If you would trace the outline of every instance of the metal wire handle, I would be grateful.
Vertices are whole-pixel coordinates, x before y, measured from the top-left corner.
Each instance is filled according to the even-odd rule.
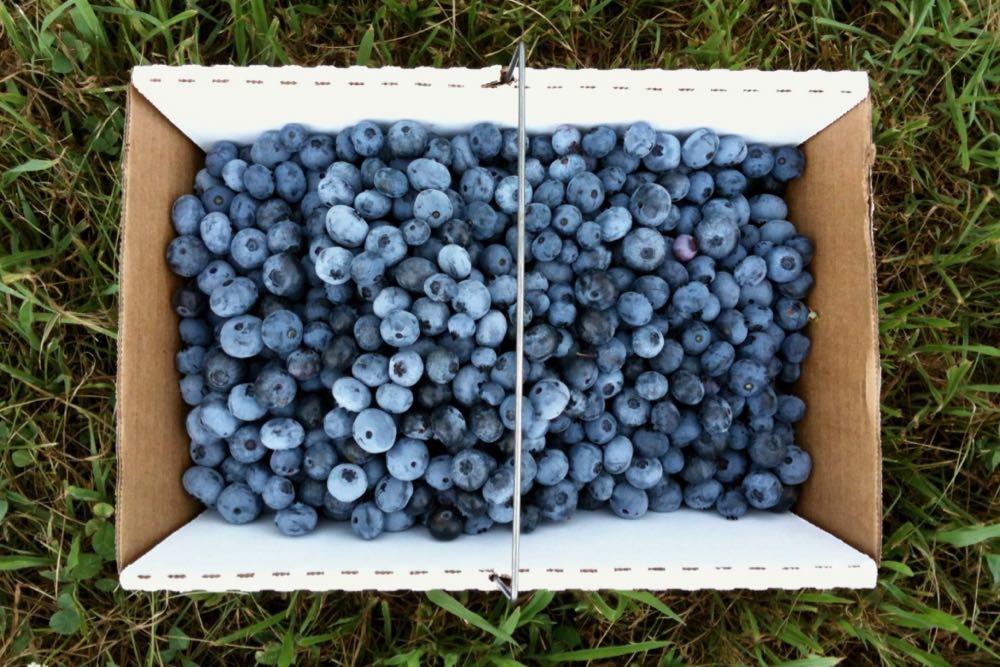
[[[513,79],[516,63],[518,99],[518,174],[517,231],[517,274],[515,341],[515,399],[514,458],[514,483],[511,558],[511,571],[509,583],[501,576],[493,579],[501,591],[511,602],[516,602],[519,592],[519,564],[521,517],[521,469],[523,436],[522,429],[523,422],[524,366],[524,317],[525,247],[525,171],[526,149],[525,98],[525,51],[523,41],[519,41],[506,72],[501,77],[501,83],[509,83]]]

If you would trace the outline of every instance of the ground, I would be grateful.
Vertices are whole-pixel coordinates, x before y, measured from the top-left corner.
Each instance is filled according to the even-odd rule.
[[[1000,327],[1000,206],[997,201],[1000,105],[1000,7],[986,0],[777,3],[711,0],[677,3],[544,0],[530,3],[436,2],[354,2],[281,5],[265,0],[167,2],[27,0],[0,4],[0,480],[0,662],[13,665],[298,664],[505,664],[591,660],[597,663],[900,664],[995,664],[1000,658],[1000,381],[998,331]],[[656,595],[621,592],[533,594],[515,609],[491,594],[348,594],[176,595],[127,593],[116,587],[113,541],[115,462],[113,416],[124,84],[134,63],[264,63],[474,66],[503,63],[523,36],[532,66],[665,68],[864,69],[871,75],[874,104],[874,184],[882,369],[885,537],[877,589],[857,592],[736,592]]]

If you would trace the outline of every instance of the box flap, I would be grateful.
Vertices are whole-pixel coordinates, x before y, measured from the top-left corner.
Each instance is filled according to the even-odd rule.
[[[871,142],[871,101],[866,99],[803,145],[808,166],[802,178],[790,184],[788,193],[789,217],[815,244],[815,255],[811,269],[818,280],[806,303],[815,315],[807,330],[813,346],[794,390],[807,404],[806,418],[796,426],[796,437],[813,458],[813,471],[795,511],[873,557],[880,557],[882,528],[880,422],[880,370],[874,247],[871,216],[870,173],[873,150]]]
[[[481,120],[516,126],[516,92],[511,86],[492,86],[500,78],[500,66],[481,69],[451,68],[278,67],[182,66],[136,66],[131,82],[176,126],[203,149],[222,139],[249,142],[265,128],[276,128],[290,121],[300,122],[317,131],[336,132],[364,118],[389,121],[405,117],[425,122],[438,131],[460,131]],[[591,126],[600,124],[623,125],[639,120],[680,132],[704,126],[771,144],[800,144],[868,96],[868,80],[865,72],[778,72],[711,70],[577,70],[528,68],[528,132],[550,131],[560,124]],[[338,103],[346,95],[351,104]]]
[[[600,124],[623,125],[643,119],[656,127],[683,133],[701,127],[710,127],[720,133],[740,134],[750,140],[772,144],[800,144],[828,125],[868,96],[868,78],[865,72],[839,71],[778,72],[711,70],[599,70],[529,69],[526,75],[529,131],[550,131],[561,124],[591,126]]]
[[[314,533],[298,538],[281,537],[271,520],[265,518],[244,526],[229,525],[213,511],[204,511],[121,572],[120,581],[126,590],[220,591],[225,590],[398,590],[462,589],[495,590],[492,574],[509,574],[510,532],[498,528],[476,537],[462,537],[453,542],[436,542],[422,529],[383,534],[375,541],[360,540],[344,522],[321,521]]]
[[[728,521],[716,513],[683,509],[669,514],[650,513],[635,521],[625,521],[605,512],[580,511],[567,523],[546,525],[538,531],[522,537],[520,579],[522,589],[676,589],[859,588],[874,588],[878,572],[874,560],[828,533],[791,513],[754,512],[736,521]]]
[[[171,305],[172,292],[182,282],[165,266],[164,251],[175,233],[169,217],[173,199],[191,190],[193,178],[204,156],[143,97],[130,86],[123,161],[124,194],[121,237],[116,426],[117,431],[116,550],[119,567],[127,564],[194,515],[198,504],[181,489],[180,478],[189,463],[188,440],[183,425],[187,410],[179,395],[174,358],[180,345],[176,316]]]
[[[222,139],[249,143],[266,129],[276,129],[289,122],[300,122],[315,131],[336,132],[363,119],[391,121],[406,118],[422,121],[437,132],[457,132],[468,128],[476,122],[490,121],[507,126],[516,125],[516,90],[509,86],[496,86],[502,69],[498,66],[480,69],[452,68],[429,68],[301,67],[171,66],[137,66],[132,73],[132,83],[166,118],[203,149]]]

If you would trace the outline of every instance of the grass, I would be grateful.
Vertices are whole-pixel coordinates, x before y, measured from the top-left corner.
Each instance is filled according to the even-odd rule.
[[[323,662],[373,664],[691,663],[798,664],[996,664],[1000,650],[1000,346],[1000,206],[997,195],[1000,161],[1000,6],[972,0],[782,3],[758,7],[746,0],[661,3],[647,1],[407,2],[315,4],[233,0],[227,3],[114,0],[30,0],[0,4],[0,459],[0,664],[307,664]],[[202,595],[133,594],[117,589],[113,559],[116,281],[124,88],[130,66],[142,62],[461,65],[503,64],[522,35],[534,66],[595,67],[856,68],[870,71],[876,112],[874,182],[882,356],[885,538],[878,588],[859,592],[747,592],[647,595],[622,592],[534,594],[514,608],[492,595],[438,593]]]

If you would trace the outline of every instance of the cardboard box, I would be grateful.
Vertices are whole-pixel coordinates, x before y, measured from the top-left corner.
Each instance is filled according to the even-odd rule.
[[[866,74],[847,72],[527,70],[528,132],[547,131],[562,123],[623,125],[638,119],[680,133],[702,126],[772,144],[800,143],[808,159],[806,174],[789,189],[790,217],[814,242],[816,287],[808,301],[819,317],[808,328],[814,345],[797,390],[809,406],[797,438],[814,458],[814,469],[795,514],[755,513],[731,523],[711,512],[651,513],[636,523],[582,510],[566,525],[548,525],[521,539],[521,589],[610,588],[680,589],[873,587],[881,543],[881,463],[879,437],[879,370],[869,176],[873,151],[870,135],[871,111]],[[510,575],[511,533],[500,528],[478,537],[438,544],[421,531],[384,535],[371,543],[355,539],[347,525],[325,522],[308,538],[283,539],[266,519],[249,526],[231,526],[200,508],[181,488],[180,477],[188,462],[183,406],[173,362],[179,342],[170,298],[177,281],[165,264],[164,251],[174,233],[168,217],[172,200],[189,191],[206,147],[223,138],[249,142],[261,132],[295,120],[316,130],[334,132],[361,119],[416,118],[444,134],[484,121],[516,126],[516,89],[495,85],[501,69],[429,69],[173,67],[137,67],[128,92],[119,341],[117,556],[123,588],[149,590],[494,589],[490,574]]]

